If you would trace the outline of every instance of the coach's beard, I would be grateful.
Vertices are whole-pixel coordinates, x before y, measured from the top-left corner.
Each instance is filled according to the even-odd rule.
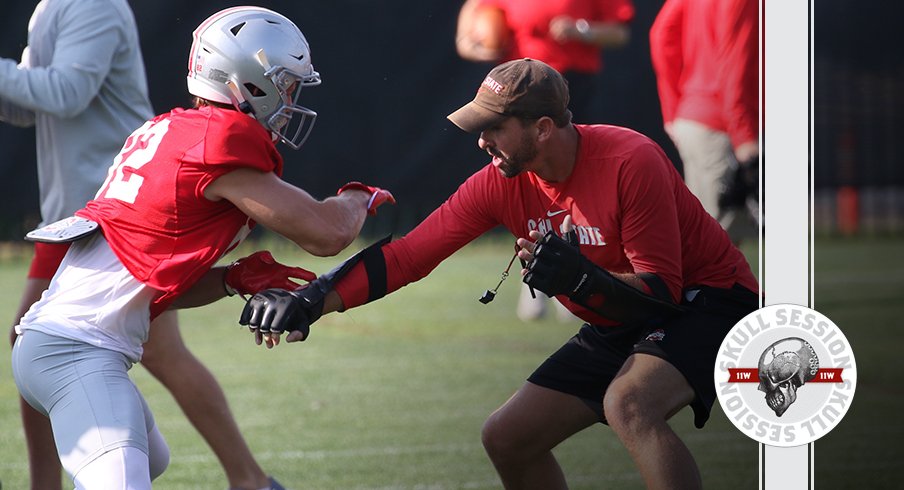
[[[510,157],[506,157],[500,152],[493,147],[489,147],[485,150],[493,157],[492,163],[503,176],[509,178],[515,177],[524,171],[525,164],[535,159],[538,154],[536,147],[526,136],[522,141],[520,148]]]
[[[489,152],[493,157],[493,164],[504,177],[511,178],[519,174],[523,170],[519,166],[515,164],[510,160],[500,155]]]

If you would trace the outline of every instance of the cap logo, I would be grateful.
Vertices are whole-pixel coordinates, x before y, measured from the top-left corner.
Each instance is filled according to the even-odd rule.
[[[499,83],[488,75],[483,81],[482,85],[487,88],[495,94],[499,95],[504,88],[504,86]]]

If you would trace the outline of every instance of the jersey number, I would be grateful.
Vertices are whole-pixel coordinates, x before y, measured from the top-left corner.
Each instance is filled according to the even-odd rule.
[[[170,122],[169,118],[157,122],[149,121],[130,135],[121,151],[115,158],[104,183],[97,194],[96,198],[104,197],[134,203],[145,178],[133,172],[140,168],[151,160],[156,152],[163,137],[167,133]]]

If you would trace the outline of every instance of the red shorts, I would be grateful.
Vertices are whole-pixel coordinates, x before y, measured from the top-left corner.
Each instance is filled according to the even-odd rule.
[[[53,277],[69,248],[70,243],[50,244],[52,243],[35,242],[34,256],[29,269],[28,276],[29,279],[44,279],[49,280]]]

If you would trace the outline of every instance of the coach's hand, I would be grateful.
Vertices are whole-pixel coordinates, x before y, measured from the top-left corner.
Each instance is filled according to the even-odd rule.
[[[248,327],[255,336],[255,340],[258,345],[265,342],[268,349],[279,344],[281,334],[285,332],[291,332],[293,337],[289,340],[302,341],[308,338],[310,330],[310,325],[322,316],[324,295],[320,288],[307,286],[291,291],[280,289],[268,289],[255,294],[246,304],[239,320],[240,324]]]
[[[562,294],[570,296],[576,293],[583,284],[582,277],[592,264],[581,254],[578,247],[559,237],[554,232],[549,232],[540,239],[533,251],[533,259],[529,262],[522,281],[534,289],[544,292],[550,297]]]
[[[357,190],[366,192],[371,195],[367,205],[367,213],[372,216],[376,215],[376,209],[381,205],[387,202],[393,204],[397,203],[390,191],[377,187],[369,186],[359,182],[349,182],[343,186],[337,191],[337,195],[349,190]]]
[[[299,279],[309,282],[316,279],[316,274],[300,267],[292,267],[281,264],[275,260],[269,251],[258,251],[246,257],[240,258],[227,267],[224,277],[224,287],[230,296],[237,294],[244,296],[248,294],[253,294],[268,288],[277,288],[294,290],[301,285],[291,279]]]
[[[517,244],[520,249],[518,255],[524,266],[522,273],[522,281],[531,287],[545,293],[551,297],[560,294],[568,294],[572,293],[582,262],[587,260],[580,254],[578,238],[571,215],[564,218],[561,228],[564,239],[557,236],[552,232],[544,234],[535,230],[530,232],[529,236],[533,241],[521,238],[517,240]]]

